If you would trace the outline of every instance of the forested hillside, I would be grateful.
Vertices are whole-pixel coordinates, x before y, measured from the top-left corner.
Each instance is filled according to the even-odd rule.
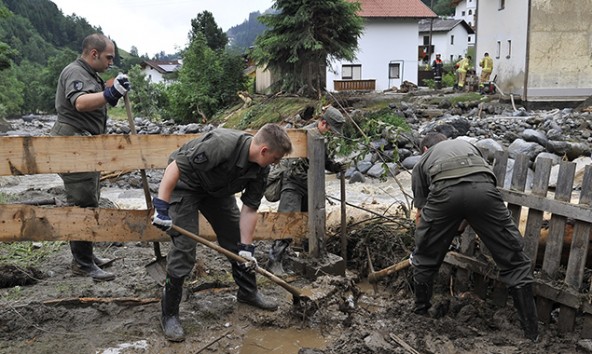
[[[241,24],[232,27],[226,32],[229,39],[229,45],[233,48],[243,51],[246,50],[254,44],[256,37],[266,29],[266,26],[259,22],[258,17],[262,15],[259,11],[250,13],[248,19]]]

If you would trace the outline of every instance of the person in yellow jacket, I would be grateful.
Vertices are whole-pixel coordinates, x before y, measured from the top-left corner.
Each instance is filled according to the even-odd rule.
[[[490,77],[493,69],[493,59],[489,56],[490,55],[486,52],[483,57],[479,63],[479,65],[482,69],[480,79],[480,83],[479,88],[483,88],[485,83],[490,81]]]
[[[461,91],[464,87],[466,79],[467,71],[471,69],[471,62],[472,58],[469,54],[466,57],[461,60],[456,64],[457,68],[458,78],[458,87]]]

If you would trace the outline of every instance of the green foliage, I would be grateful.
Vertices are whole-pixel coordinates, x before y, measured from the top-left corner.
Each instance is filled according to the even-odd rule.
[[[479,101],[483,98],[482,97],[479,93],[474,92],[470,92],[457,96],[452,97],[451,96],[450,101],[453,105],[460,102],[475,101]]]
[[[195,40],[197,35],[201,33],[205,36],[207,46],[215,51],[219,51],[223,50],[228,42],[227,36],[220,27],[216,23],[212,13],[208,11],[204,11],[196,16],[198,17],[191,20],[191,28],[190,37],[191,41]]]
[[[303,93],[311,97],[315,96],[319,97],[324,86],[325,67],[333,59],[353,60],[357,49],[358,41],[363,29],[363,21],[357,14],[360,8],[360,3],[341,0],[321,0],[306,2],[299,0],[277,0],[273,7],[279,12],[263,15],[258,19],[269,28],[257,38],[253,57],[259,66],[266,66],[279,75],[282,83],[281,89],[293,93]]]
[[[24,100],[23,94],[25,87],[25,85],[17,79],[17,70],[14,68],[10,68],[2,71],[0,77],[0,104],[5,112],[6,117],[16,116],[20,115]]]
[[[136,65],[130,69],[127,73],[130,79],[132,85],[132,89],[129,94],[130,100],[133,106],[133,111],[134,115],[143,116],[153,120],[161,116],[161,109],[167,105],[167,99],[165,91],[166,87],[163,83],[154,84],[149,82],[141,71],[140,65]]]
[[[24,267],[33,266],[37,265],[46,257],[57,252],[64,243],[60,241],[52,242],[43,242],[39,248],[39,243],[34,243],[30,241],[18,241],[20,242],[4,243],[6,242],[0,243],[0,263]]]
[[[433,10],[437,14],[441,16],[453,15],[455,10],[456,4],[460,1],[452,0],[422,0],[425,5],[430,7],[433,2]]]

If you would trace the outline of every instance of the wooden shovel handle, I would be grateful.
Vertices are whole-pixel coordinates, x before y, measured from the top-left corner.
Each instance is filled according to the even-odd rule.
[[[402,270],[406,269],[410,267],[410,263],[408,259],[395,264],[388,267],[382,270],[376,272],[372,272],[368,275],[368,279],[370,283],[373,283],[384,277],[395,273]]]
[[[247,263],[248,261],[244,258],[214,243],[207,240],[176,225],[172,225],[172,229],[214,250],[222,254],[235,261],[242,263]],[[302,290],[292,286],[280,278],[260,267],[256,267],[254,271],[268,278],[288,291],[295,297],[300,298],[304,298]]]

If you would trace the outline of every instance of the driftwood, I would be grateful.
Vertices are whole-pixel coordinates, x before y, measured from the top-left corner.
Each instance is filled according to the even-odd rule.
[[[144,305],[153,303],[160,302],[160,298],[135,298],[129,297],[107,298],[101,298],[84,297],[80,298],[72,298],[56,299],[43,301],[43,305],[54,306],[86,306],[91,305],[97,303],[114,303],[118,305],[133,306]]]

